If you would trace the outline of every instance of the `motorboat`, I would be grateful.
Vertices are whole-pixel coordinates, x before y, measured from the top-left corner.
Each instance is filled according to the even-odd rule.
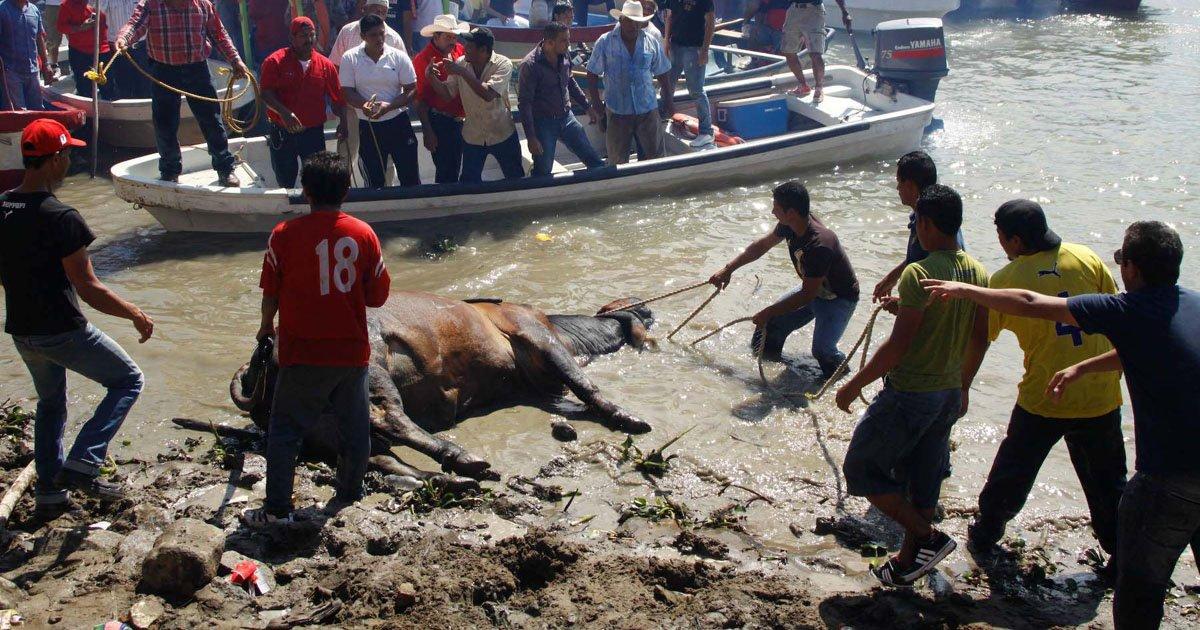
[[[49,110],[36,111],[26,110],[0,110],[0,191],[11,189],[21,181],[24,169],[21,151],[20,137],[23,129],[36,119],[48,118],[58,121],[70,131],[78,130],[85,122],[85,112],[64,102],[51,102]]]

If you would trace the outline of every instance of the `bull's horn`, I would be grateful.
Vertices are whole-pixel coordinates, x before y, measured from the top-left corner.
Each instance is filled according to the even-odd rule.
[[[230,395],[233,402],[238,409],[248,413],[252,411],[259,401],[258,382],[254,383],[254,389],[249,396],[244,395],[242,384],[244,375],[250,364],[246,363],[236,371],[230,383]]]

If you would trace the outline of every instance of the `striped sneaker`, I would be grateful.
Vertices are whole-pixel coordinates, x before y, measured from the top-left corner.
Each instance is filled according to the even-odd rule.
[[[928,538],[919,542],[915,557],[913,580],[931,571],[940,562],[956,549],[957,545],[954,540],[944,533],[935,529]]]

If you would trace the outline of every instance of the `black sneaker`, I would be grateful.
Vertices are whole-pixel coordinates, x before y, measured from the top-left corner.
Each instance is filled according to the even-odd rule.
[[[979,556],[987,556],[995,553],[998,549],[998,543],[1003,534],[1003,528],[998,532],[976,519],[968,527],[967,549],[971,554]]]
[[[947,535],[935,529],[927,539],[918,542],[914,563],[916,576],[913,580],[931,571],[935,566],[956,549],[957,545],[955,541]]]
[[[71,470],[64,469],[55,477],[54,484],[60,488],[78,491],[103,501],[114,501],[124,499],[126,495],[122,487],[118,484],[106,481],[96,476],[91,476]]]
[[[79,505],[68,498],[67,500],[51,503],[36,503],[35,507],[34,516],[36,520],[43,523],[52,521],[66,514],[75,512],[81,509]]]

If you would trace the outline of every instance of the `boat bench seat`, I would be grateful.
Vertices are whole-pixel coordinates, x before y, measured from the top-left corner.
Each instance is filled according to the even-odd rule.
[[[848,86],[830,86],[825,89],[823,101],[814,106],[811,95],[802,98],[789,94],[787,98],[789,112],[794,112],[828,126],[836,125],[848,121],[861,119],[866,114],[870,112],[870,108],[851,97],[852,91]]]

